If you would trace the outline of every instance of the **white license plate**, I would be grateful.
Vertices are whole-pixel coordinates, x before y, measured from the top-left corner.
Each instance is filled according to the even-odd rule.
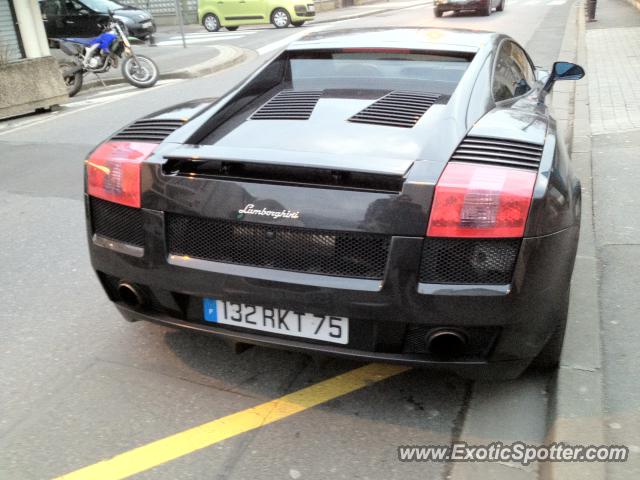
[[[144,21],[146,22],[142,22],[141,25],[144,28],[148,28],[152,26],[152,22],[150,21]]]
[[[343,344],[348,344],[348,335],[349,319],[345,317],[332,316],[328,315],[320,316],[309,313],[296,312],[291,310],[265,307],[255,305],[241,304],[212,299],[204,299],[203,305],[204,309],[204,318],[207,322],[231,325],[256,330]]]

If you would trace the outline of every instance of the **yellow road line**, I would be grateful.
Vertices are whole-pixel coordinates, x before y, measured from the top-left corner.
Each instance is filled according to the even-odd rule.
[[[207,447],[224,440],[283,419],[307,409],[409,370],[409,367],[380,364],[369,364],[276,399],[181,432],[123,453],[114,457],[80,469],[57,478],[56,480],[109,480],[122,479]]]

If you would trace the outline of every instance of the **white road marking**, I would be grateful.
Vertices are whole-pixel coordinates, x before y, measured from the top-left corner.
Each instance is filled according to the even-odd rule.
[[[549,2],[545,5],[550,6],[558,6],[563,5],[565,4],[567,0],[554,0]]]
[[[104,87],[97,87],[101,90],[88,89],[84,92],[81,91],[80,95],[71,99],[68,103],[72,103],[76,102],[81,101],[89,97],[94,98],[110,95],[119,92],[124,91],[137,90],[137,88],[129,84],[123,85],[115,85]]]
[[[216,33],[208,32],[193,32],[185,34],[186,39],[193,38],[206,37],[214,39],[217,37],[222,37],[226,35],[240,35],[238,34],[247,35],[254,34],[259,32],[259,30],[237,30],[239,31],[229,32]],[[181,35],[170,36],[170,40],[181,40]]]
[[[185,38],[187,44],[212,43],[242,38],[246,35],[236,34],[230,34],[223,36],[218,36],[211,38]],[[182,45],[182,39],[178,40],[169,40],[157,42],[156,43],[157,46],[178,46]]]
[[[273,42],[262,47],[256,50],[258,54],[262,56],[271,52],[278,49],[286,47],[289,44],[308,34],[328,29],[337,22],[332,22],[332,24],[314,27],[310,27],[305,29],[304,30],[288,36],[278,41]]]
[[[15,121],[7,120],[0,123],[0,136],[12,133],[53,120],[93,108],[94,107],[114,102],[150,90],[146,89],[141,89],[131,86],[132,90],[125,92],[104,96],[97,98],[90,98],[76,102],[71,102],[60,106],[60,110],[52,112],[32,118],[19,119]],[[168,79],[159,81],[152,89],[162,88],[185,80],[181,79]]]

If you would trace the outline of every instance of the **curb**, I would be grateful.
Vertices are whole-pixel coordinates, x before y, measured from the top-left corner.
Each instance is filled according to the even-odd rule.
[[[323,20],[314,20],[309,22],[309,25],[315,25],[327,23],[335,22],[360,18],[371,16],[391,11],[397,11],[415,7],[421,5],[428,5],[433,4],[433,1],[429,0],[427,1],[417,2],[411,5],[400,7],[391,7],[391,6],[378,10],[366,12],[338,18]],[[332,11],[341,10],[339,9],[334,9]]]
[[[196,78],[210,74],[229,68],[242,62],[247,58],[248,54],[247,50],[237,47],[229,45],[221,45],[215,47],[219,53],[215,58],[192,66],[164,73],[160,73],[159,79],[185,79]],[[106,86],[124,84],[128,83],[123,77],[102,80]],[[84,90],[88,90],[102,87],[103,83],[98,80],[93,80],[82,85]]]
[[[598,301],[599,286],[598,277],[598,263],[595,246],[595,238],[592,220],[592,184],[590,124],[588,100],[588,83],[583,80],[576,83],[570,95],[570,107],[573,111],[573,122],[566,122],[566,133],[569,137],[573,166],[582,183],[582,212],[581,235],[572,283],[572,293],[565,341],[560,368],[552,385],[550,428],[547,443],[562,443],[574,445],[603,445],[607,442],[604,427],[604,406],[601,349],[600,319]],[[551,480],[565,480],[571,478],[602,480],[606,479],[606,467],[604,463],[547,463],[541,473],[541,478]],[[577,41],[576,62],[586,65],[585,8],[579,1],[574,8],[575,27],[568,23],[562,51],[565,52],[565,43]],[[569,29],[575,29],[577,34],[572,41]]]
[[[161,79],[186,79],[199,77],[214,73],[241,63],[248,57],[247,50],[245,49],[230,45],[221,45],[214,47],[219,51],[219,55],[212,60],[203,62],[187,68],[172,71],[160,76]]]

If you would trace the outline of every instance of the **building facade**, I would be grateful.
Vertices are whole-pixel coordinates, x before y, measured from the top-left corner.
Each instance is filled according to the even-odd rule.
[[[24,58],[24,52],[18,30],[15,14],[12,3],[8,0],[0,0],[0,60],[5,62],[18,60]]]

